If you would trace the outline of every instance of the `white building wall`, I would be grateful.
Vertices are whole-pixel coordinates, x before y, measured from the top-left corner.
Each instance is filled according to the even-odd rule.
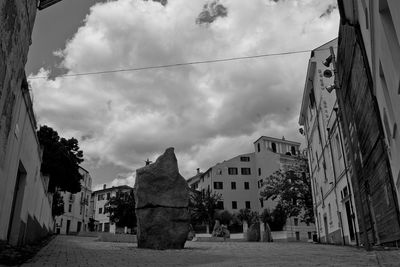
[[[81,182],[81,191],[77,193],[73,194],[67,192],[61,193],[64,201],[64,214],[56,217],[56,233],[63,234],[67,234],[88,231],[88,225],[90,216],[91,218],[90,212],[91,212],[89,207],[91,195],[91,189],[92,179],[89,173],[85,169],[80,168],[79,172],[83,175],[83,179]]]
[[[257,183],[255,177],[256,172],[255,167],[255,162],[254,153],[249,153],[240,155],[226,161],[219,163],[212,167],[207,171],[205,173],[199,184],[198,190],[206,190],[210,189],[212,191],[222,195],[222,200],[224,203],[224,209],[233,212],[237,212],[241,209],[246,208],[246,201],[250,201],[250,209],[254,210],[258,210],[259,206],[259,201],[255,192],[257,187]],[[228,173],[228,168],[237,168],[237,175],[232,175]],[[250,175],[245,175],[241,173],[241,168],[250,168]],[[219,189],[215,188],[214,182],[222,182],[223,188]],[[237,204],[237,208],[232,208],[232,203],[235,200]],[[241,161],[241,157],[246,157],[250,159],[249,161]],[[236,189],[232,189],[232,182],[236,183]],[[249,189],[245,189],[245,182],[249,183]]]
[[[133,188],[126,186],[118,187],[106,188],[93,192],[92,197],[92,205],[93,211],[92,209],[93,218],[96,222],[97,227],[96,231],[105,232],[116,233],[117,229],[115,224],[110,221],[109,214],[105,209],[106,204],[109,200],[111,198],[115,196],[120,189],[123,192],[128,192]]]
[[[396,0],[354,0],[357,4],[358,19],[360,26],[372,76],[374,89],[386,138],[386,142],[395,186],[397,191],[397,198],[400,202],[400,140],[398,127],[400,123],[400,1]]]
[[[2,180],[2,185],[0,188],[0,239],[6,241],[10,225],[14,228],[10,230],[9,241],[13,244],[19,244],[30,243],[42,237],[48,232],[53,231],[53,219],[51,215],[51,196],[47,193],[48,180],[40,174],[41,154],[37,137],[34,118],[31,112],[31,104],[29,94],[18,89],[16,92],[15,108],[13,111],[13,118],[11,122],[12,127],[7,142],[7,149],[0,163],[0,176]],[[14,193],[17,188],[17,177],[19,172],[21,173],[19,187],[24,197],[15,196],[14,211],[14,216],[19,217],[10,221],[13,205]]]
[[[336,51],[337,41],[336,39],[314,50],[310,59],[307,76],[300,117],[300,125],[304,126],[304,130],[308,149],[309,164],[312,183],[313,198],[316,218],[316,225],[318,234],[322,242],[348,244],[357,244],[357,239],[358,225],[354,218],[356,212],[353,206],[354,200],[351,194],[352,190],[345,164],[343,138],[338,119],[334,110],[337,106],[335,90],[330,93],[325,88],[333,83],[333,77],[329,78],[324,77],[323,72],[329,68],[333,74],[332,64],[328,68],[322,64],[330,54],[329,47],[333,46]],[[310,92],[314,91],[315,101],[315,106],[311,106]],[[345,198],[343,195],[345,191],[349,193]],[[346,209],[346,205],[351,207],[349,212]],[[350,228],[354,229],[350,235]]]

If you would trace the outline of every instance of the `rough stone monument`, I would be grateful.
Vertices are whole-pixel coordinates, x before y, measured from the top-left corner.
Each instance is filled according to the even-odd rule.
[[[189,192],[187,182],[179,173],[177,162],[174,152],[174,148],[168,148],[155,162],[137,170],[135,185],[136,215],[137,217],[137,240],[139,248],[162,249],[182,249],[188,236],[190,215],[188,210],[189,198]]]

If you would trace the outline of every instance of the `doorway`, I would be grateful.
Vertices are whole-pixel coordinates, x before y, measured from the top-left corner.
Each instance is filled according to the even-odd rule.
[[[66,234],[69,235],[70,231],[70,228],[71,220],[67,220],[66,230]]]
[[[12,204],[10,217],[7,235],[7,241],[11,244],[15,245],[19,245],[23,243],[24,235],[24,229],[21,228],[21,211],[22,207],[27,174],[25,169],[22,163],[20,161],[18,168],[16,180],[14,188],[14,194]]]
[[[349,233],[350,239],[353,243],[355,240],[355,234],[353,225],[352,220],[351,210],[350,203],[348,200],[345,204],[346,213],[347,221],[349,229]]]
[[[324,218],[325,235],[326,243],[330,243],[329,240],[328,230],[328,226],[327,217],[325,213]]]

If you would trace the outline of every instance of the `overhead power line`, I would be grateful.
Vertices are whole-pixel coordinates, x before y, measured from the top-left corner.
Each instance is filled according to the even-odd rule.
[[[251,59],[276,56],[281,56],[295,54],[306,53],[314,50],[300,50],[298,51],[294,51],[274,53],[255,55],[250,56],[234,57],[229,58],[208,60],[187,62],[162,65],[142,67],[132,68],[127,68],[111,70],[97,71],[92,72],[72,73],[58,75],[57,77],[70,77],[83,76],[105,74],[123,72],[129,72],[146,70],[167,68],[183,66],[204,64],[233,61]],[[46,76],[37,76],[28,78],[28,80],[39,79],[44,79],[49,78]],[[325,49],[316,49],[319,50],[328,50],[329,48]]]

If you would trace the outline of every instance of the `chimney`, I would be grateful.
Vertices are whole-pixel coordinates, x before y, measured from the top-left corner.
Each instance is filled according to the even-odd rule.
[[[197,174],[200,174],[200,168],[195,169],[197,170]]]
[[[103,184],[103,189],[106,189],[106,184]]]

